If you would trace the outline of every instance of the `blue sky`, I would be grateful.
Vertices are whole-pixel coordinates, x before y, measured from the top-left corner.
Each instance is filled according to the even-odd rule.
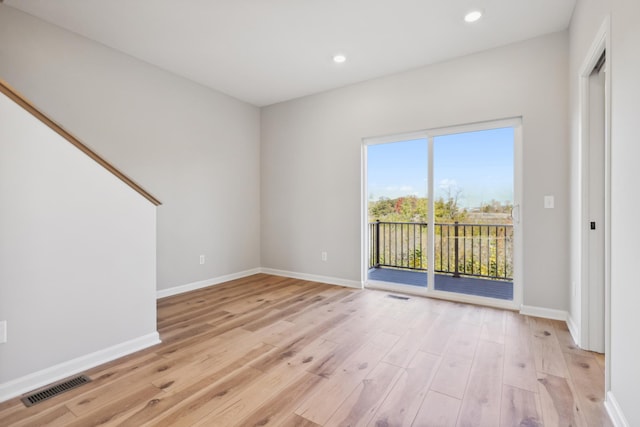
[[[436,198],[442,197],[459,192],[459,204],[465,207],[476,207],[493,199],[511,203],[513,198],[513,143],[514,135],[512,127],[434,137],[434,187]],[[427,197],[427,161],[428,151],[426,139],[374,145],[368,146],[368,185],[369,199],[377,200],[381,197],[394,198],[409,195]]]

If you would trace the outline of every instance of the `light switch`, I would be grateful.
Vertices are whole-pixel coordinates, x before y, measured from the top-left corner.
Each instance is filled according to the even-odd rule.
[[[544,208],[549,209],[553,209],[554,207],[554,196],[550,195],[546,196],[544,196]]]

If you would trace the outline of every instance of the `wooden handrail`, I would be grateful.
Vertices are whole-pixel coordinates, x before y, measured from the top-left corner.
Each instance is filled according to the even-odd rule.
[[[36,118],[76,147],[126,184],[152,203],[157,206],[161,205],[161,202],[128,177],[113,166],[84,144],[77,138],[63,128],[44,114],[23,96],[2,79],[0,79],[0,91],[11,99]]]

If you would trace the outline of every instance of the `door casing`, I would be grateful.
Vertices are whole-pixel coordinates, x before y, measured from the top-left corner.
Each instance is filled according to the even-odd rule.
[[[577,283],[580,288],[580,316],[576,330],[571,331],[578,346],[584,349],[590,349],[591,324],[596,320],[592,318],[589,308],[591,299],[595,297],[590,287],[589,274],[589,234],[590,230],[589,195],[589,158],[588,154],[591,123],[590,118],[590,77],[597,63],[606,51],[607,63],[611,64],[610,57],[610,17],[606,17],[599,30],[586,56],[579,73],[579,104],[580,112],[578,156],[578,181],[579,211],[577,219],[581,230],[578,234],[579,243]],[[604,231],[604,353],[610,356],[610,331],[611,255],[611,133],[611,73],[605,73],[604,137],[604,219],[603,223]],[[605,391],[610,390],[610,357],[605,357]]]

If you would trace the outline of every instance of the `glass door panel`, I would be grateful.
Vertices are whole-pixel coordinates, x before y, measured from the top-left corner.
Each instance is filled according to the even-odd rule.
[[[427,288],[428,255],[429,251],[427,241],[429,204],[427,198],[427,168],[428,140],[423,138],[396,142],[373,144],[367,146],[367,182],[368,196],[367,200],[369,251],[367,276],[368,280],[416,286]]]
[[[509,127],[433,137],[434,251],[434,290],[506,300],[513,300],[513,273],[514,229],[512,215],[514,203],[514,128]]]

